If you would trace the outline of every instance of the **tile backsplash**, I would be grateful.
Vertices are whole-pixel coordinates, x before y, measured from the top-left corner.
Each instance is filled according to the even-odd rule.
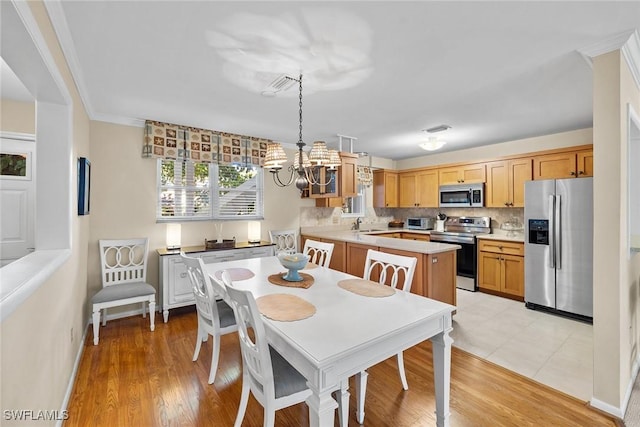
[[[368,207],[365,215],[362,219],[362,224],[386,224],[393,219],[407,222],[405,218],[414,217],[434,217],[441,212],[448,216],[490,216],[492,231],[497,231],[506,221],[518,220],[520,224],[524,224],[524,208],[407,208],[378,208]],[[352,225],[356,218],[352,216],[343,216],[342,209],[338,208],[324,208],[307,207],[301,208],[300,227],[337,226],[343,227]]]

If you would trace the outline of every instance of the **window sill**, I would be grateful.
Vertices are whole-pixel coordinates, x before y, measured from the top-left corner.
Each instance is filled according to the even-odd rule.
[[[3,267],[0,270],[1,283],[0,288],[0,322],[2,322],[46,281],[71,255],[71,249],[56,249],[54,250],[38,250]]]

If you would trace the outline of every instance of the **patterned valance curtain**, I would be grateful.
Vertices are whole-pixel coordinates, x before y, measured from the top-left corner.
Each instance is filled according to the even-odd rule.
[[[364,166],[358,166],[357,169],[357,178],[359,183],[365,186],[371,186],[373,182],[373,175],[372,170],[370,167]]]
[[[271,140],[260,138],[244,136],[185,126],[147,120],[145,124],[145,134],[143,144],[142,156],[205,163],[234,164],[262,166],[266,152],[267,145]]]

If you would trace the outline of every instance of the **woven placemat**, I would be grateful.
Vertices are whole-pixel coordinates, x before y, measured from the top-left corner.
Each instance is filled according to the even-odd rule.
[[[389,286],[383,285],[369,280],[361,279],[345,279],[338,282],[338,286],[346,290],[362,296],[375,297],[387,297],[395,294],[395,290]]]
[[[274,274],[268,276],[268,281],[273,284],[287,287],[308,288],[314,283],[314,278],[310,275],[305,273],[299,272],[299,274],[304,280],[296,282],[292,281],[288,281],[282,278],[286,273],[285,271],[280,273]]]
[[[314,305],[303,299],[294,295],[286,294],[272,294],[259,297],[256,301],[259,311],[266,317],[273,320],[282,321],[295,321],[305,319],[315,314],[316,310]]]
[[[304,269],[308,270],[310,269],[314,269],[319,267],[318,265],[310,262],[308,262],[305,267]]]
[[[251,278],[256,275],[250,270],[245,268],[230,268],[226,270],[229,272],[231,280],[234,281],[246,280]],[[223,270],[219,270],[214,273],[214,275],[217,279],[221,279],[221,275]]]

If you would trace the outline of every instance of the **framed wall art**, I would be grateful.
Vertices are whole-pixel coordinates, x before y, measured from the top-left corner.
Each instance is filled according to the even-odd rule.
[[[78,215],[88,215],[90,212],[90,192],[91,170],[91,163],[87,158],[81,157],[78,160]]]

